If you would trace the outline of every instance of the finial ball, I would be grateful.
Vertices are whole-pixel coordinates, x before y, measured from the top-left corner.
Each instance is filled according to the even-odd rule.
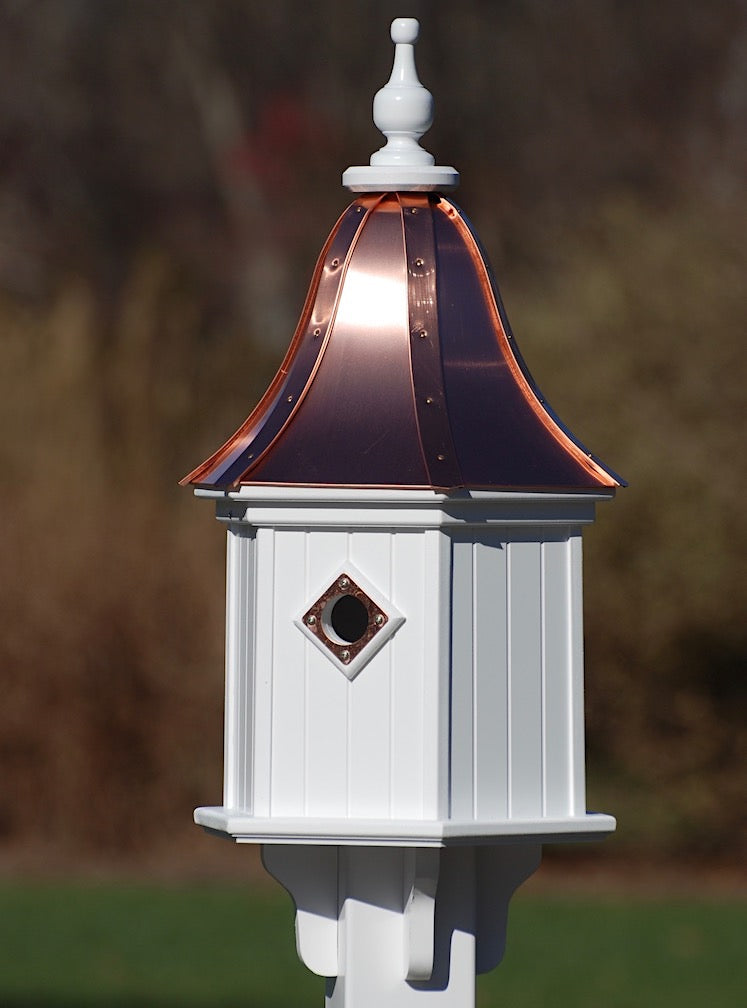
[[[407,44],[413,44],[418,40],[420,26],[418,20],[414,18],[395,18],[391,25],[391,39],[396,44],[404,43]]]

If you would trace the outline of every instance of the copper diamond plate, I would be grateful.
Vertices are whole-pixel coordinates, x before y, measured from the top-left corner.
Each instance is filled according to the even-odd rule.
[[[342,573],[305,613],[302,618],[305,627],[344,665],[348,665],[387,624],[390,618],[347,573]],[[365,607],[368,618],[364,633],[356,640],[350,642],[335,638],[330,631],[330,611],[339,600],[349,596],[356,599]]]

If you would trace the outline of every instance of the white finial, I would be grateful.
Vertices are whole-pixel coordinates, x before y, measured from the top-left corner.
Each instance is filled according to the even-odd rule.
[[[415,65],[414,46],[419,34],[419,22],[413,18],[397,18],[391,24],[391,37],[395,45],[394,63],[389,81],[374,97],[373,118],[376,125],[387,138],[387,144],[371,156],[369,166],[349,167],[343,175],[343,185],[354,191],[422,191],[452,189],[458,185],[459,174],[453,167],[435,166],[433,156],[419,146],[419,140],[433,123],[433,97],[420,82]]]

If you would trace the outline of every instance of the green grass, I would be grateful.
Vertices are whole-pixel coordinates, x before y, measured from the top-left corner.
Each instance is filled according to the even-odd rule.
[[[736,903],[685,901],[530,899],[523,901],[519,895],[512,908],[509,923],[507,951],[503,965],[479,980],[479,1008],[694,1008],[733,1008],[744,1003],[747,985],[743,946],[747,929],[747,905]]]
[[[291,902],[277,889],[219,886],[7,885],[0,886],[0,1004],[5,1008],[209,1008],[323,1008],[323,980],[308,973],[295,957]],[[500,968],[478,982],[479,1008],[703,1008],[730,1008],[740,1003],[747,985],[743,950],[747,908],[738,902],[578,900],[519,896],[512,909],[506,960]]]

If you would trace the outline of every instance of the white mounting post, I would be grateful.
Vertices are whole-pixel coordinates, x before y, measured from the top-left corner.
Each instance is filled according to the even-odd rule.
[[[297,954],[311,971],[327,978],[325,1008],[475,1008],[475,975],[495,968],[504,954],[508,906],[513,892],[540,865],[541,845],[526,844],[432,848],[334,846],[264,845],[262,852],[264,866],[289,891],[296,905]]]

